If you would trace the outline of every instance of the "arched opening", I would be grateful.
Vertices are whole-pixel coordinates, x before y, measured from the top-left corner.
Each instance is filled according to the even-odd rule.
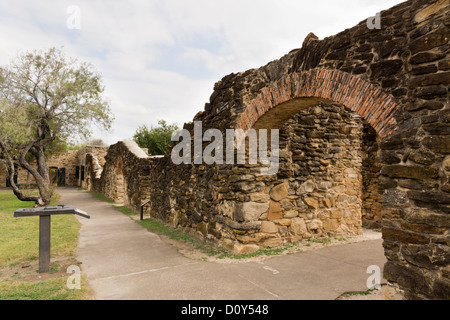
[[[287,103],[292,110],[296,109],[297,113],[280,126],[280,140],[279,145],[280,163],[276,179],[269,188],[270,202],[267,219],[275,224],[281,237],[293,241],[314,237],[329,237],[361,235],[364,227],[380,227],[382,192],[379,187],[378,178],[380,171],[377,135],[374,129],[362,117],[339,104],[331,103],[322,103],[306,108],[300,98]],[[273,127],[269,120],[272,114],[255,123],[256,128]]]
[[[280,166],[276,176],[257,182],[260,186],[250,191],[244,191],[243,202],[235,202],[234,221],[251,221],[256,217],[262,222],[260,231],[237,239],[264,246],[271,246],[312,237],[356,235],[362,234],[363,226],[380,227],[383,191],[378,183],[381,166],[379,159],[379,144],[396,130],[396,122],[393,115],[398,105],[384,92],[367,81],[337,70],[313,70],[305,72],[291,74],[261,90],[260,94],[250,101],[236,124],[236,128],[244,130],[280,129]]]

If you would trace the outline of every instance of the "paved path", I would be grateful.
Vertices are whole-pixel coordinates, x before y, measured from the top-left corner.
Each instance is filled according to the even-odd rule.
[[[148,231],[124,215],[112,208],[111,204],[99,200],[90,194],[70,188],[61,188],[57,190],[62,196],[62,203],[79,208],[91,214],[91,220],[79,219],[82,224],[79,241],[78,260],[82,262],[82,269],[94,291],[96,299],[102,300],[113,299],[122,299],[207,300],[301,300],[316,299],[327,300],[334,299],[346,291],[367,291],[366,282],[370,275],[365,272],[370,265],[384,266],[385,260],[381,239],[329,247],[288,255],[273,257],[261,262],[253,262],[230,264],[196,261],[183,256],[171,245],[161,240],[159,236]]]

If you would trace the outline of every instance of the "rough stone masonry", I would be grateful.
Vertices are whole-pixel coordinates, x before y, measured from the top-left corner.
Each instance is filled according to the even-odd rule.
[[[449,44],[450,8],[449,0],[410,0],[380,13],[381,28],[368,29],[366,20],[334,36],[320,40],[312,33],[305,39],[302,47],[260,68],[226,76],[216,84],[209,101],[193,120],[202,121],[204,129],[215,128],[224,132],[228,129],[280,129],[280,171],[274,175],[260,175],[262,165],[238,165],[172,164],[169,151],[164,157],[146,157],[129,142],[121,142],[110,147],[103,167],[96,155],[86,154],[88,188],[101,192],[110,198],[137,209],[142,202],[149,200],[148,213],[153,217],[188,232],[193,232],[239,253],[254,251],[263,246],[275,246],[312,237],[359,234],[363,225],[381,225],[387,263],[384,268],[384,276],[388,282],[387,299],[450,299],[450,235],[450,129],[449,94],[450,72]],[[194,126],[191,121],[183,126],[193,134]]]

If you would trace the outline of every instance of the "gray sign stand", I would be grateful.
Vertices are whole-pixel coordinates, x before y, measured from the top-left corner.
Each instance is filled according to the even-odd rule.
[[[49,273],[50,257],[50,247],[51,225],[51,216],[56,215],[75,214],[85,218],[90,219],[90,216],[86,213],[71,206],[58,205],[60,206],[43,207],[39,208],[19,209],[14,212],[14,217],[24,217],[39,216],[39,273]]]

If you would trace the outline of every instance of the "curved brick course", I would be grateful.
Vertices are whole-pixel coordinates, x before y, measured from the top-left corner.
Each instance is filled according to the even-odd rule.
[[[369,82],[352,75],[348,73],[337,70],[316,69],[316,70],[290,74],[262,89],[260,94],[249,103],[238,122],[237,128],[246,131],[252,128],[255,124],[265,113],[283,103],[296,98],[321,98],[325,101],[331,101],[342,104],[362,117],[374,128],[382,139],[392,133],[396,127],[396,121],[393,115],[398,108],[396,102],[384,92]],[[309,105],[317,104],[316,100]]]

